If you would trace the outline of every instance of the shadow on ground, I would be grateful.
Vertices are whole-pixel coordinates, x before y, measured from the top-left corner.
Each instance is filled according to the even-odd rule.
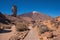
[[[0,33],[8,33],[12,31],[13,30],[0,30]]]

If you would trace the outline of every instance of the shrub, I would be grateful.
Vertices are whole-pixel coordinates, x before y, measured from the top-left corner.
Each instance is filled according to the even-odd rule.
[[[48,25],[40,25],[38,26],[39,28],[39,33],[41,34],[47,31],[49,31],[48,27],[46,26]]]
[[[23,23],[17,23],[16,26],[17,31],[23,31],[28,29],[27,24]]]
[[[54,27],[58,28],[59,22],[53,21],[51,21],[51,25],[52,23]]]
[[[1,24],[0,25],[0,29],[11,29],[11,25]]]

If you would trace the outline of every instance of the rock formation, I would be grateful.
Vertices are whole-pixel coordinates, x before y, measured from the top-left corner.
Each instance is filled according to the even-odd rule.
[[[16,17],[17,15],[17,7],[18,6],[14,5],[12,7],[13,16]]]

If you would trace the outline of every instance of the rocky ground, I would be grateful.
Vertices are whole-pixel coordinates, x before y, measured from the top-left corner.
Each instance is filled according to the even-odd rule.
[[[14,17],[10,15],[4,15],[0,13],[1,17],[0,15],[0,40],[60,40],[60,16],[55,18],[51,18],[49,15],[49,17],[45,15],[41,14],[40,14],[37,12],[31,12],[33,13],[29,13],[25,15],[25,14],[15,17]]]

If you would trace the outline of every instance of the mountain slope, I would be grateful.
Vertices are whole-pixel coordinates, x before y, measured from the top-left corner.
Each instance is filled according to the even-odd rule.
[[[32,12],[21,15],[20,16],[21,18],[28,21],[28,20],[32,21],[30,20],[42,20],[40,21],[48,20],[52,20],[53,18],[47,15],[39,13],[39,12],[34,11]]]

